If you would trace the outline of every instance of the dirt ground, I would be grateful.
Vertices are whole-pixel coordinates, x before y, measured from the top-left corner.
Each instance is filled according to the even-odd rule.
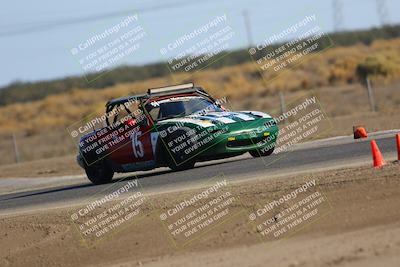
[[[323,109],[332,122],[333,127],[317,138],[332,137],[342,135],[351,135],[353,126],[358,125],[364,125],[368,132],[398,129],[400,116],[399,108],[400,104],[399,80],[387,85],[379,84],[374,85],[374,92],[377,108],[377,112],[371,112],[369,105],[366,89],[361,85],[356,83],[349,85],[316,88],[312,91],[307,89],[290,92],[285,92],[285,102],[288,106],[296,104],[307,96],[315,95]],[[11,134],[0,134],[0,178],[7,177],[48,177],[83,174],[82,170],[75,164],[75,156],[77,152],[76,145],[64,128],[58,128],[51,131],[45,131],[30,135],[19,132],[15,133],[16,141],[21,163],[15,165],[15,151]],[[278,94],[267,95],[256,90],[252,94],[230,100],[228,108],[235,110],[256,110],[263,111],[275,116],[281,114],[279,98]]]
[[[23,177],[31,178],[38,177],[50,177],[72,175],[81,175],[85,174],[84,170],[77,164],[76,159],[76,155],[68,155],[70,156],[55,157],[46,159],[31,161],[23,162],[18,164],[14,164],[0,165],[0,178]]]
[[[344,169],[307,175],[270,179],[263,177],[256,181],[230,185],[226,188],[234,196],[240,198],[240,203],[229,206],[232,217],[218,224],[190,242],[173,238],[159,216],[174,207],[176,202],[199,191],[190,191],[148,196],[147,201],[142,205],[143,215],[140,220],[134,221],[101,239],[88,239],[84,242],[69,215],[79,208],[45,210],[30,214],[0,216],[0,266],[200,266],[368,266],[400,266],[400,182],[400,163],[392,163],[379,170],[367,166],[350,169]],[[280,237],[264,238],[259,230],[249,219],[250,214],[272,200],[276,200],[310,181],[314,180],[325,201],[325,206],[319,206],[318,214],[305,223],[298,225],[289,235],[284,234]],[[277,224],[283,221],[277,214],[290,206],[287,201],[284,206],[272,209],[272,213],[276,219],[272,224]]]
[[[25,177],[29,178],[40,177],[40,178],[47,177],[74,175],[85,175],[84,171],[80,168],[76,162],[76,154],[42,159],[40,160],[27,161],[17,164],[8,164],[0,165],[0,178]],[[387,130],[400,128],[398,122],[400,118],[400,115],[396,113],[388,113],[382,114],[378,112],[374,113],[370,112],[366,112],[362,114],[342,116],[331,118],[332,126],[331,130],[318,137],[317,139],[336,136],[348,135],[352,135],[353,125],[362,125],[370,132]]]

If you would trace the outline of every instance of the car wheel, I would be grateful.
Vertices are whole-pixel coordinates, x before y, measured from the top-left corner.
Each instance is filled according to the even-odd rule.
[[[249,151],[249,153],[252,155],[250,156],[256,157],[254,158],[268,156],[272,154],[274,150],[274,147],[271,148],[267,150],[264,150],[262,149]]]
[[[165,145],[167,146],[166,156],[166,160],[167,166],[171,169],[175,171],[180,171],[190,169],[194,167],[195,161],[194,157],[185,153],[185,149],[181,149],[178,151],[173,152],[172,150],[175,146],[169,148],[168,145],[170,142],[174,142],[179,136],[184,136],[191,137],[191,131],[188,127],[183,127],[176,130],[171,134],[167,136]],[[192,141],[189,145],[195,145],[196,141]]]
[[[107,164],[101,163],[99,164],[94,164],[91,166],[85,166],[85,171],[89,180],[94,184],[96,184],[96,185],[109,183],[112,179],[114,174],[114,172]]]

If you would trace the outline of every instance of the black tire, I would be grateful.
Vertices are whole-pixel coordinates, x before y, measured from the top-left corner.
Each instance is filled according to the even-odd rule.
[[[166,165],[172,170],[176,171],[180,171],[190,169],[194,167],[196,161],[195,158],[190,155],[185,154],[184,151],[186,149],[182,149],[178,152],[173,153],[170,149],[172,149],[173,148],[168,148],[168,143],[172,141],[178,137],[184,135],[188,135],[189,131],[190,133],[190,128],[184,127],[183,127],[176,130],[171,134],[166,137],[164,142],[165,148]],[[193,145],[197,142],[196,141],[189,143]]]
[[[267,156],[271,155],[273,152],[275,147],[273,147],[268,150],[261,150],[263,149],[257,150],[252,150],[248,152],[255,158]]]
[[[103,162],[102,162],[98,164],[94,164],[90,166],[85,166],[85,171],[88,178],[93,184],[97,185],[109,183],[112,179],[114,174],[114,172],[108,165]]]

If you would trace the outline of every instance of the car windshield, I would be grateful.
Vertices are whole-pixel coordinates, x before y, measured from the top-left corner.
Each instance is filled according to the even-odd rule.
[[[146,105],[146,109],[150,115],[154,120],[160,120],[191,115],[200,114],[204,114],[208,112],[218,112],[223,111],[220,107],[211,101],[207,99],[202,97],[191,96],[189,97],[174,97],[157,101],[153,101]]]

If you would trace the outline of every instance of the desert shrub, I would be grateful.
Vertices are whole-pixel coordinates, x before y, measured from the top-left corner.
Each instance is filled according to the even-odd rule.
[[[357,65],[356,70],[358,76],[362,79],[369,76],[387,76],[391,74],[395,73],[396,66],[395,65],[391,60],[385,57],[381,56],[369,56],[362,62]]]
[[[97,90],[115,86],[124,83],[131,83],[159,78],[168,79],[170,73],[165,62],[161,62],[142,66],[123,66],[113,69],[112,71],[90,83],[82,76],[70,77],[48,81],[34,82],[26,82],[16,81],[7,86],[0,88],[0,106],[18,102],[28,102],[43,99],[50,95],[61,94],[72,91],[75,87],[83,90],[92,89]],[[400,37],[400,25],[392,25],[383,27],[364,30],[341,32],[333,33],[329,35],[334,45],[343,47],[354,46],[357,44],[364,44],[365,47],[373,47],[377,40],[383,40],[392,39]],[[234,51],[230,51],[229,56],[224,57],[209,66],[213,71],[230,66],[247,65],[247,63],[252,61],[246,49],[239,49]],[[323,38],[319,47],[326,47],[328,44],[328,38]],[[93,80],[98,74],[93,73],[88,75],[88,80]],[[274,49],[282,44],[276,44],[270,48]],[[359,53],[361,52],[353,48],[354,53]],[[349,55],[345,48],[343,51]],[[336,50],[337,55],[341,55]],[[259,79],[259,75],[254,77]]]
[[[275,79],[268,79],[272,76],[270,72],[264,72],[262,79],[254,62],[249,62],[238,65],[226,67],[219,69],[208,69],[196,72],[193,76],[188,78],[186,74],[176,74],[172,76],[162,77],[127,83],[122,83],[99,90],[91,88],[80,89],[76,88],[61,94],[47,96],[43,99],[24,103],[15,103],[0,107],[0,133],[8,133],[16,131],[29,131],[32,135],[37,133],[56,129],[61,130],[91,113],[104,111],[104,105],[107,100],[118,97],[145,92],[148,88],[168,85],[185,81],[191,81],[203,87],[215,97],[231,97],[237,99],[244,99],[256,95],[258,101],[264,102],[259,96],[272,97],[276,95],[278,91],[291,92],[306,90],[310,88],[317,90],[330,84],[343,85],[357,81],[359,77],[367,74],[374,75],[374,82],[381,84],[388,83],[400,77],[400,71],[398,67],[400,63],[400,39],[395,39],[375,42],[368,46],[361,44],[350,47],[333,47],[317,55],[306,56],[301,63],[294,68],[290,68]],[[336,90],[337,86],[331,90]]]

